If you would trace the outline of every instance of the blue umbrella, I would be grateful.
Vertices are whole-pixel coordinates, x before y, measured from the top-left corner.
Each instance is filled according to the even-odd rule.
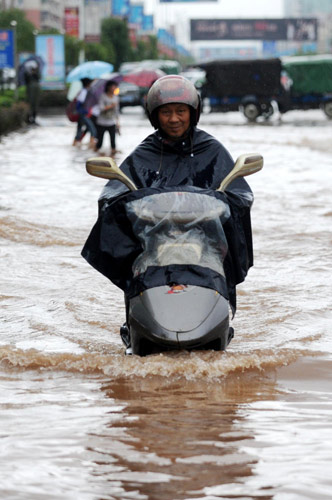
[[[86,78],[94,79],[99,77],[106,72],[113,72],[113,65],[102,61],[89,61],[79,65],[69,72],[66,78],[66,80],[68,83]]]

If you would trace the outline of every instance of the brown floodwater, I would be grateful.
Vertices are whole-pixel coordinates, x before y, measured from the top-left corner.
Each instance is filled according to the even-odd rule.
[[[331,462],[332,458],[331,221],[331,152],[331,124],[320,111],[287,113],[283,118],[248,126],[240,114],[203,114],[200,126],[220,139],[235,158],[242,153],[257,152],[265,156],[264,170],[248,179],[256,197],[252,211],[255,263],[245,282],[238,287],[238,310],[233,322],[236,334],[226,352],[173,352],[141,358],[125,356],[118,330],[124,319],[123,294],[84,261],[79,253],[97,216],[97,199],[105,181],[87,176],[84,161],[92,155],[85,144],[80,150],[71,146],[76,127],[61,116],[40,117],[40,125],[2,138],[0,145],[1,160],[0,211],[0,388],[0,497],[9,500],[109,500],[113,499],[162,500],[225,499],[330,500],[332,496]],[[128,108],[122,113],[119,161],[152,130],[142,110]]]

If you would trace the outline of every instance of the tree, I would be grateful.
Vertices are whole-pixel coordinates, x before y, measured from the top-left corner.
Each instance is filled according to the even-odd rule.
[[[150,35],[149,36],[140,38],[137,42],[136,48],[131,48],[131,61],[139,61],[147,59],[159,59],[158,52],[157,40],[156,36]]]
[[[66,34],[64,39],[65,47],[65,56],[66,66],[73,67],[77,66],[79,63],[79,55],[80,51],[83,47],[83,42],[75,37],[67,35]]]
[[[111,62],[114,66],[116,70],[120,67],[121,63],[130,59],[131,49],[128,27],[126,21],[114,18],[106,18],[102,21],[101,32],[101,44],[114,56],[107,62]]]
[[[11,21],[15,20],[17,23],[16,30],[16,34],[17,52],[34,52],[35,49],[34,44],[34,34],[35,26],[30,22],[26,18],[24,12],[18,9],[11,9],[0,12],[0,28],[5,29],[11,28]]]
[[[158,47],[158,40],[156,36],[154,35],[149,35],[148,38],[147,44],[147,48],[146,59],[157,59],[159,58]]]
[[[98,43],[87,43],[84,45],[85,49],[85,59],[88,61],[98,60],[107,62],[114,61],[114,53],[113,49],[111,52],[110,47],[104,47],[102,44]]]

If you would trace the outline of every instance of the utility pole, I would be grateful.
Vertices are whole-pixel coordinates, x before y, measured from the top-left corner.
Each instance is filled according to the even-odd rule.
[[[18,98],[18,74],[17,53],[17,21],[13,19],[10,23],[11,28],[12,26],[13,35],[14,55],[14,59],[15,79],[15,99],[17,102]]]
[[[80,40],[84,42],[85,38],[85,0],[80,0],[79,15],[79,22]],[[82,48],[79,53],[79,64],[82,64],[85,60],[85,52],[84,48]]]

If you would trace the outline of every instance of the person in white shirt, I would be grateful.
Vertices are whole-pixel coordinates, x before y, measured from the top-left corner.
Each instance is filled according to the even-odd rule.
[[[102,145],[105,132],[108,131],[110,136],[111,148],[111,157],[118,152],[116,148],[116,134],[119,130],[119,97],[115,93],[118,86],[115,81],[110,80],[106,83],[104,92],[102,94],[98,102],[99,112],[97,119],[97,142],[95,147],[95,151],[98,151]]]

